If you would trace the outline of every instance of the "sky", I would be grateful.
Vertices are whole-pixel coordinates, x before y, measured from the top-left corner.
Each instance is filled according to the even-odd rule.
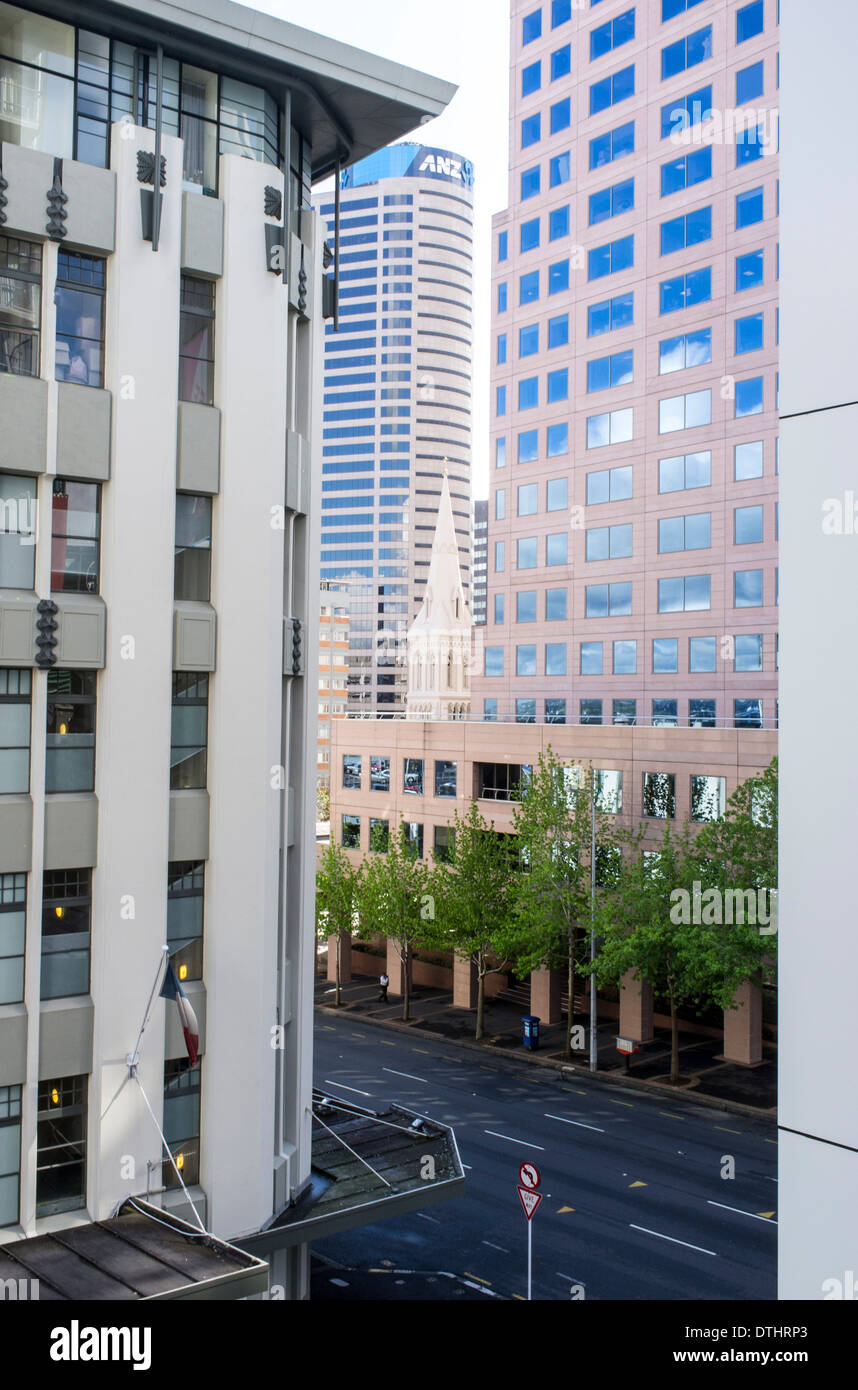
[[[431,0],[430,4],[409,0],[326,0],[317,10],[301,0],[252,0],[255,8],[459,85],[459,90],[445,113],[410,136],[421,143],[449,149],[471,160],[475,168],[475,240],[473,498],[488,496],[488,440],[489,416],[491,239],[491,216],[508,204],[509,0]]]

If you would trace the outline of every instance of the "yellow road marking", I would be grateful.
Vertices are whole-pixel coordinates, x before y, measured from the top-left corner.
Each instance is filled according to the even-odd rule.
[[[491,1286],[491,1282],[467,1271],[464,1271],[465,1276],[487,1286]]]
[[[657,1112],[660,1114],[669,1117],[678,1119],[684,1122],[686,1117],[680,1116],[672,1112]]]
[[[740,1135],[742,1132],[727,1127],[716,1126],[713,1127],[721,1132],[727,1132],[732,1134],[736,1134]]]
[[[365,1035],[352,1032],[351,1036],[359,1038],[363,1039],[367,1036]]]
[[[637,1180],[628,1185],[631,1188],[644,1187],[648,1185],[648,1184],[640,1180]]]
[[[573,1207],[568,1206],[564,1206],[559,1209],[558,1210],[557,1214],[562,1214],[576,1211]]]
[[[385,1045],[394,1047],[397,1046],[393,1043],[389,1041],[385,1040],[381,1040],[381,1045]]]
[[[633,1103],[625,1102],[611,1098],[609,1098],[610,1102],[618,1105],[625,1106],[629,1108],[634,1108]]]
[[[757,1213],[758,1216],[769,1219],[773,1218],[775,1215],[775,1211],[768,1212],[761,1212]]]
[[[414,1047],[411,1050],[415,1051],[424,1055],[433,1055],[427,1050]]]
[[[516,1299],[520,1301],[526,1301],[522,1295],[515,1294],[511,1295]]]

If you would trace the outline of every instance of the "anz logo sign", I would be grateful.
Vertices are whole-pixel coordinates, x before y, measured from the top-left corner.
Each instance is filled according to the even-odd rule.
[[[470,188],[474,183],[474,170],[471,162],[442,151],[423,148],[409,171],[413,175],[430,175],[436,177],[441,177],[460,182]]]

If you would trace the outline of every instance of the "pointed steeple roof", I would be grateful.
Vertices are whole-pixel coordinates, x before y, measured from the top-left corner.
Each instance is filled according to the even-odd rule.
[[[410,630],[410,634],[457,631],[471,631],[472,619],[465,600],[459,561],[459,544],[456,532],[447,472],[445,467],[439,504],[438,516],[423,604]]]

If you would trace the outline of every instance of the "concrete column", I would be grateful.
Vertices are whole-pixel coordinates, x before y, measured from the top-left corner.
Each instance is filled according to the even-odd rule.
[[[542,1023],[549,1025],[560,1023],[562,1018],[561,1005],[561,990],[562,976],[560,971],[542,968],[532,972],[530,978],[530,1011],[532,1015],[539,1017]]]
[[[736,992],[734,999],[737,1007],[724,1012],[724,1042],[723,1053],[726,1060],[743,1065],[753,1065],[762,1061],[762,1001],[760,988],[750,982],[746,982]]]
[[[476,965],[469,959],[454,955],[453,960],[453,1006],[457,1008],[470,1009],[475,1009],[477,1005],[478,982]]]
[[[639,1042],[647,1042],[653,1039],[653,991],[649,982],[633,979],[630,971],[621,980],[619,1011],[619,1035],[632,1038]]]
[[[340,977],[341,985],[352,981],[352,966],[351,961],[352,949],[351,936],[343,931],[340,935]],[[336,983],[336,963],[337,941],[336,934],[328,937],[327,980],[332,983]]]
[[[389,978],[389,995],[402,995],[404,991],[404,967],[398,951],[394,943],[388,939],[386,958],[386,972]]]

